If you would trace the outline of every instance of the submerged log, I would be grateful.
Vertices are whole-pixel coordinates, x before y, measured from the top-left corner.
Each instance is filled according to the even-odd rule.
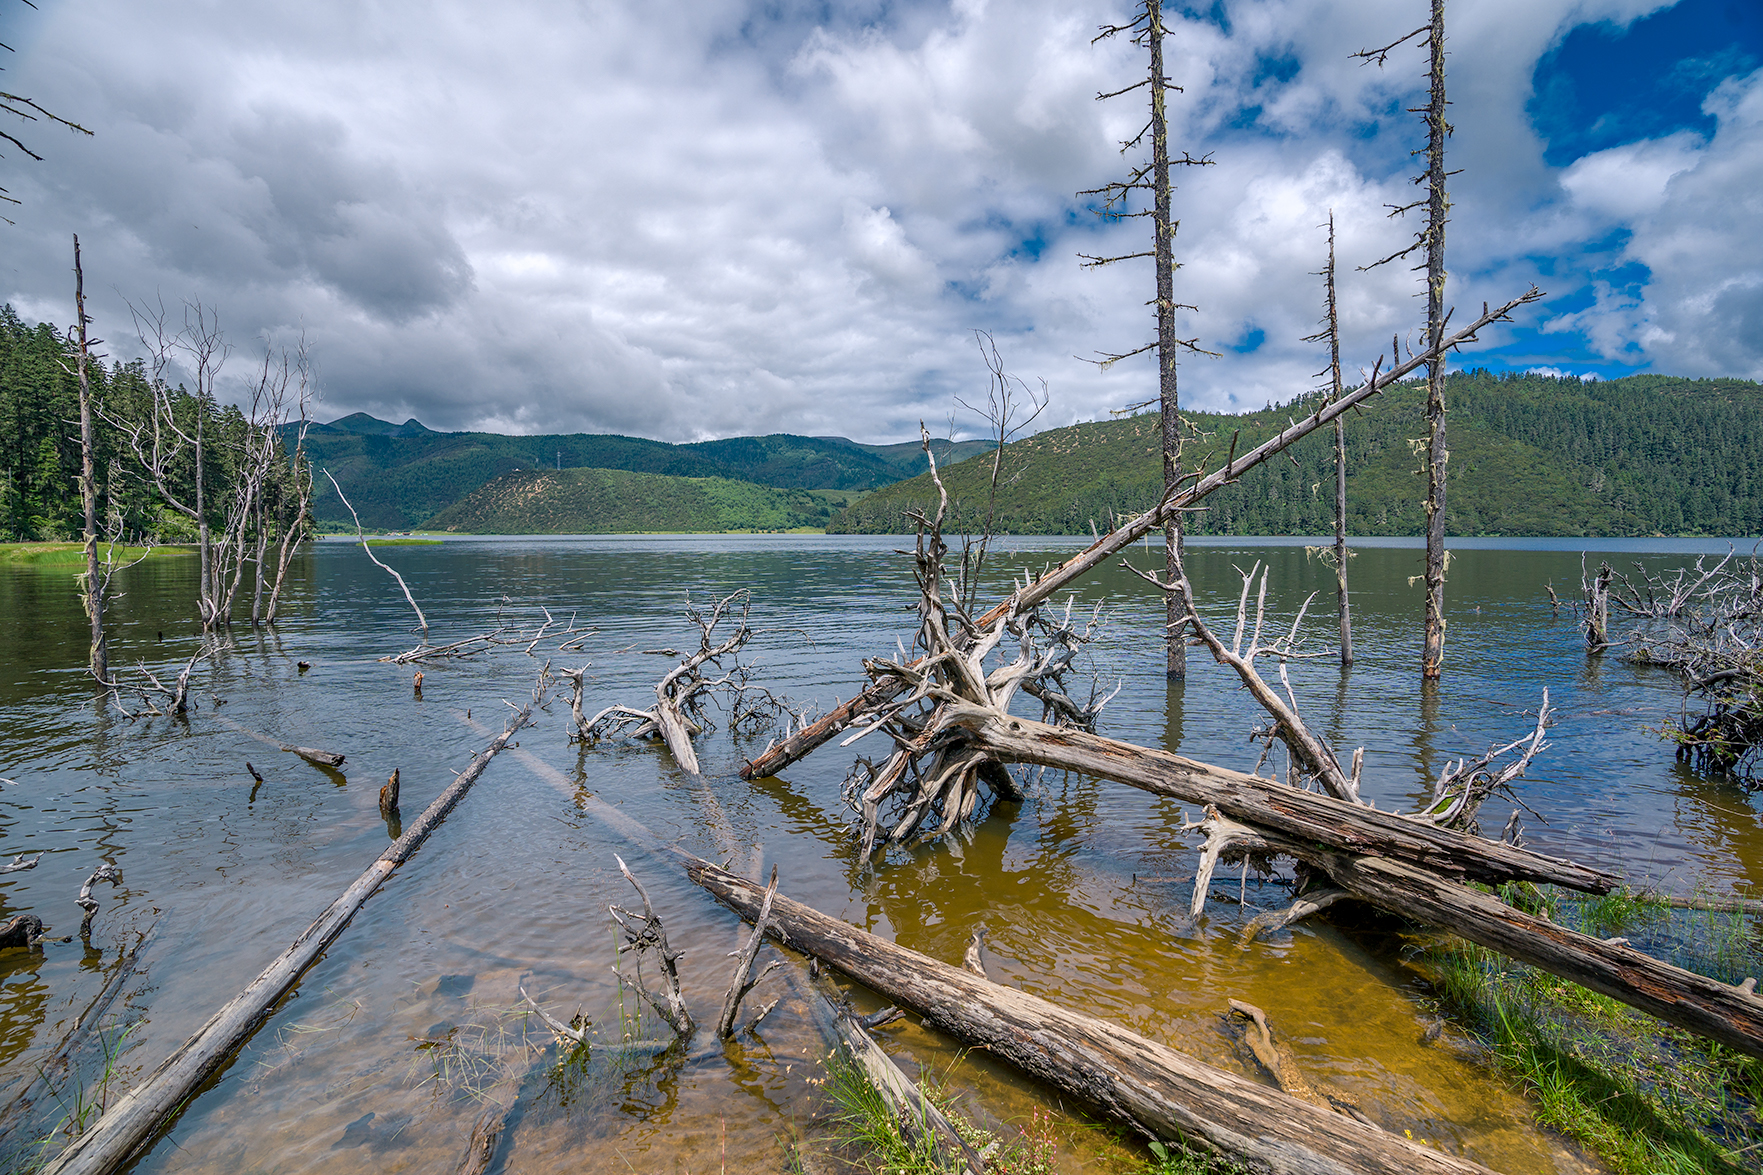
[[[381,854],[273,963],[138,1085],[103,1114],[96,1126],[74,1141],[44,1169],[44,1175],[106,1175],[121,1168],[157,1135],[211,1075],[217,1072],[262,1023],[395,868],[411,856],[478,779],[494,757],[530,719],[544,681],[531,702],[512,716],[501,734],[438,796],[404,835]]]
[[[1212,1067],[1120,1027],[984,979],[869,934],[779,895],[772,904],[774,934],[782,944],[822,959],[886,998],[919,1011],[926,1025],[978,1048],[1099,1109],[1147,1139],[1184,1140],[1224,1154],[1254,1172],[1284,1175],[1465,1175],[1488,1170]],[[688,876],[749,922],[756,918],[764,889],[699,859],[688,862]]]
[[[1143,748],[1066,727],[1056,727],[973,706],[949,706],[947,720],[966,729],[971,745],[1004,761],[1037,764],[1108,779],[1182,801],[1215,806],[1224,816],[1304,842],[1348,853],[1373,855],[1406,861],[1447,878],[1496,884],[1511,880],[1525,880],[1601,894],[1618,886],[1620,878],[1604,871],[1319,794],[1157,750]]]

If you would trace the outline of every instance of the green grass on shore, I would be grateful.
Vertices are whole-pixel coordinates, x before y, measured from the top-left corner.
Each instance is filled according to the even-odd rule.
[[[1460,940],[1447,939],[1428,948],[1420,959],[1432,973],[1439,1008],[1487,1045],[1496,1068],[1523,1089],[1535,1106],[1537,1120],[1596,1153],[1621,1175],[1718,1175],[1755,1170],[1755,1150],[1763,1141],[1758,1105],[1763,1097],[1763,1063],[1646,1016],[1620,1002]],[[1622,934],[1648,953],[1729,983],[1757,968],[1756,941],[1743,915],[1673,910],[1646,895],[1625,891],[1584,902],[1528,885],[1509,885],[1501,893],[1510,903],[1561,925],[1600,937]]]
[[[27,542],[23,543],[0,543],[0,564],[25,565],[83,570],[85,563],[84,544],[77,542]],[[194,554],[194,548],[180,545],[157,546],[151,549],[137,546],[119,546],[114,548],[101,544],[98,553],[101,561],[107,559],[119,563],[132,562],[146,555],[154,558]]]

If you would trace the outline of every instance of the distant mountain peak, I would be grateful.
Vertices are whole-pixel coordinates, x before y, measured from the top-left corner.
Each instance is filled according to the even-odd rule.
[[[396,424],[376,418],[364,412],[357,412],[330,422],[326,427],[360,435],[403,437],[427,434],[433,432],[413,417],[400,424]]]

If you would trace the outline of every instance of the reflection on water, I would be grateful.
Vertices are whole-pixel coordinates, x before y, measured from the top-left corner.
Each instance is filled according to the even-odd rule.
[[[634,1024],[604,905],[629,897],[612,855],[631,861],[666,919],[699,1020],[714,1019],[738,933],[731,916],[625,835],[632,821],[701,855],[776,861],[790,896],[950,963],[983,925],[993,978],[1109,1018],[1251,1078],[1256,1071],[1219,1019],[1229,997],[1264,1006],[1313,1082],[1385,1124],[1506,1171],[1580,1170],[1579,1161],[1531,1125],[1524,1104],[1430,1026],[1398,926],[1317,922],[1241,947],[1235,932],[1256,909],[1283,901],[1276,883],[1219,877],[1202,920],[1187,918],[1194,858],[1179,805],[1090,779],[1033,772],[1026,802],[1000,806],[966,838],[896,852],[875,871],[857,869],[839,789],[852,752],[829,747],[779,778],[748,785],[731,773],[765,738],[716,732],[701,744],[708,782],[686,780],[657,747],[570,745],[561,704],[504,755],[421,851],[366,907],[265,1028],[140,1165],[140,1170],[301,1172],[451,1168],[484,1104],[514,1104],[505,1165],[528,1171],[781,1170],[791,1134],[817,1129],[816,1037],[788,1005],[727,1048],[702,1031],[688,1049],[659,1057],[610,1047],[654,1028]],[[326,544],[302,558],[286,621],[275,633],[241,630],[197,679],[189,722],[107,713],[81,676],[85,625],[70,577],[26,566],[0,569],[0,777],[0,852],[45,853],[38,869],[0,877],[0,915],[25,910],[72,931],[78,883],[102,860],[121,867],[126,887],[104,893],[90,951],[75,943],[0,954],[0,1100],[11,1101],[96,996],[135,930],[160,917],[141,972],[108,1022],[131,1025],[112,1085],[137,1080],[252,978],[387,843],[377,790],[396,767],[407,815],[420,810],[459,771],[544,661],[545,648],[428,667],[420,697],[405,670],[376,659],[416,643],[408,610],[392,583],[349,546]],[[1304,711],[1344,754],[1365,746],[1365,792],[1383,808],[1413,805],[1448,759],[1518,737],[1547,689],[1562,717],[1522,794],[1550,823],[1526,828],[1533,845],[1672,889],[1752,892],[1763,855],[1756,804],[1734,788],[1680,772],[1655,729],[1678,702],[1671,678],[1607,657],[1589,664],[1572,618],[1549,609],[1543,584],[1577,583],[1578,554],[1537,544],[1459,550],[1452,565],[1446,676],[1434,689],[1419,688],[1420,550],[1389,543],[1360,546],[1353,563],[1356,664],[1339,666],[1327,614],[1312,624],[1317,657],[1291,667]],[[753,588],[759,678],[772,690],[825,706],[858,690],[860,657],[889,651],[910,625],[911,576],[898,539],[746,536],[467,540],[391,552],[444,642],[538,615],[540,604],[600,631],[557,665],[589,667],[587,704],[641,703],[670,661],[642,651],[680,644],[685,597]],[[1078,606],[1102,605],[1108,633],[1092,648],[1096,673],[1125,687],[1104,715],[1104,732],[1241,769],[1255,764],[1253,704],[1201,654],[1182,683],[1162,673],[1160,599],[1117,568],[1082,586]],[[197,645],[186,607],[195,568],[170,558],[131,568],[115,608],[115,664],[179,665]],[[1333,575],[1295,543],[1195,542],[1189,571],[1221,625],[1233,622],[1240,567],[1265,560],[1286,622],[1311,590],[1331,604]],[[908,1022],[887,1047],[939,1073],[986,1118],[1025,1122],[1041,1095],[1032,1085]],[[562,1074],[531,1048],[515,988],[521,976],[554,1013],[584,1010],[604,1045]],[[1005,540],[994,587],[1079,545],[1075,540]],[[1070,1170],[1125,1161],[1127,1151],[1073,1122],[1062,1126]],[[240,731],[347,754],[342,772],[325,772]],[[85,1048],[72,1082],[96,1090],[102,1058]],[[1655,542],[1637,556],[1656,568],[1682,561]],[[31,1121],[43,1131],[63,1113],[50,1098]]]

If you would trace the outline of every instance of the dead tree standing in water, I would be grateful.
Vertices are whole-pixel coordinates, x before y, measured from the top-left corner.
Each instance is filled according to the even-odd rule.
[[[1078,193],[1104,199],[1098,215],[1111,220],[1149,216],[1153,221],[1154,249],[1111,257],[1081,255],[1085,269],[1134,258],[1153,257],[1156,274],[1157,339],[1127,353],[1104,353],[1097,363],[1104,368],[1132,355],[1156,351],[1159,373],[1159,398],[1153,402],[1160,406],[1165,497],[1185,478],[1181,466],[1182,431],[1178,402],[1177,360],[1185,352],[1207,354],[1194,339],[1178,339],[1175,317],[1178,308],[1197,312],[1196,306],[1175,303],[1173,289],[1173,243],[1179,224],[1172,216],[1170,170],[1172,163],[1184,166],[1210,165],[1210,158],[1195,158],[1184,152],[1180,159],[1171,161],[1167,139],[1166,92],[1182,92],[1166,79],[1162,44],[1167,31],[1161,18],[1161,0],[1142,0],[1133,19],[1125,24],[1103,26],[1091,44],[1126,33],[1133,44],[1149,49],[1149,74],[1145,79],[1115,92],[1098,94],[1098,101],[1119,96],[1148,85],[1151,109],[1147,126],[1121,145],[1122,153],[1141,147],[1146,133],[1151,136],[1152,161],[1131,171],[1127,179]],[[1166,647],[1166,674],[1173,679],[1186,677],[1186,652],[1173,603],[1168,610],[1169,631]],[[1166,564],[1172,573],[1181,551],[1182,529],[1179,515],[1171,514],[1165,525]],[[1151,192],[1151,207],[1132,211],[1133,192]]]
[[[87,334],[90,317],[86,314],[80,246],[77,234],[73,236],[77,342],[74,355],[78,393],[82,458],[80,486],[84,517],[85,584],[83,596],[91,631],[89,660],[91,673],[101,681],[108,677],[107,645],[104,629],[104,591],[107,578],[100,575],[98,554],[97,497],[95,474],[92,401],[88,369],[92,341]]]
[[[1336,573],[1340,632],[1340,657],[1343,665],[1351,664],[1353,657],[1347,567],[1349,555],[1346,539],[1346,456],[1344,438],[1344,417],[1337,416],[1334,421],[1335,459],[1335,538],[1333,560]],[[1322,374],[1330,375],[1330,402],[1339,399],[1343,392],[1340,355],[1336,277],[1335,228],[1332,209],[1328,221],[1329,245],[1328,261],[1324,272],[1326,289],[1324,330],[1303,340],[1307,342],[1327,341],[1330,348],[1330,365]]]
[[[1426,469],[1427,473],[1424,647],[1422,669],[1425,680],[1441,676],[1446,622],[1444,616],[1446,474],[1449,455],[1446,442],[1444,389],[1446,352],[1439,347],[1449,317],[1443,302],[1447,277],[1444,254],[1448,206],[1445,143],[1453,129],[1446,120],[1444,0],[1431,0],[1431,22],[1378,50],[1363,50],[1353,56],[1383,65],[1391,51],[1414,38],[1429,50],[1429,103],[1418,109],[1427,127],[1426,170],[1413,181],[1427,188],[1424,198],[1391,209],[1391,217],[1425,206],[1428,220],[1409,246],[1363,268],[1371,269],[1424,249],[1426,278],[1428,373]]]

